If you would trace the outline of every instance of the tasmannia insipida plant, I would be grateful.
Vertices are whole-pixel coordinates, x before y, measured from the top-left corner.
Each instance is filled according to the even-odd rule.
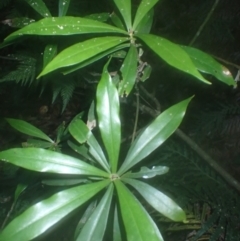
[[[120,81],[114,84],[110,75],[107,70],[108,62],[105,66],[97,88],[96,107],[99,127],[104,147],[100,146],[92,133],[81,119],[74,119],[69,128],[71,135],[81,144],[86,143],[88,147],[88,158],[91,164],[63,154],[39,148],[17,148],[4,151],[0,153],[0,159],[33,171],[61,174],[71,174],[88,180],[88,184],[80,184],[55,194],[51,197],[32,206],[6,226],[0,235],[0,241],[30,240],[42,234],[62,219],[102,191],[104,190],[104,193],[82,228],[76,230],[75,240],[102,240],[107,226],[109,214],[112,205],[115,205],[112,240],[122,240],[121,231],[125,233],[128,240],[163,240],[158,228],[143,206],[132,193],[128,186],[133,186],[153,208],[174,221],[184,221],[186,217],[182,209],[169,198],[157,189],[138,179],[149,178],[165,173],[168,168],[159,166],[150,168],[142,167],[138,173],[130,170],[164,142],[179,126],[191,98],[178,103],[161,113],[136,139],[132,144],[124,160],[119,160],[121,137],[121,125],[119,117],[119,95],[129,94],[138,80],[146,80],[137,77],[141,68],[141,78],[149,70],[148,66],[143,66],[140,60],[141,48],[148,47],[168,64],[193,76],[204,83],[210,83],[199,71],[210,74],[226,84],[235,86],[235,83],[229,71],[208,55],[199,50],[185,46],[180,46],[158,36],[149,34],[151,28],[153,15],[153,8],[157,0],[141,0],[134,17],[132,19],[131,0],[113,0],[120,13],[111,15],[112,23],[116,26],[87,18],[65,16],[70,1],[59,0],[59,17],[52,17],[42,0],[27,1],[45,18],[37,22],[32,23],[9,35],[5,40],[2,46],[10,44],[23,35],[41,35],[46,36],[59,35],[96,34],[96,37],[75,44],[67,48],[55,56],[57,45],[47,45],[44,54],[44,67],[38,78],[59,69],[65,74],[75,71],[121,50],[126,50],[126,55],[120,70],[121,76]],[[124,227],[120,225],[122,219]]]

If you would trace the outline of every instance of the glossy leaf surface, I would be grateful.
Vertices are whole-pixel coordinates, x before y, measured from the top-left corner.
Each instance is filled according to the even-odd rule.
[[[114,2],[118,9],[120,14],[121,14],[126,25],[127,31],[128,31],[132,29],[132,24],[131,7],[131,0],[114,0]]]
[[[145,241],[164,241],[155,223],[141,204],[136,198],[121,181],[117,180],[114,182],[116,187],[123,221],[125,228],[128,241],[134,241],[138,240]]]
[[[120,148],[121,136],[121,126],[119,114],[119,96],[117,90],[115,86],[112,82],[111,77],[107,70],[108,62],[104,67],[101,79],[98,85],[96,95],[97,99],[97,103],[96,105],[100,131],[108,156],[109,161],[112,173],[115,173],[117,168],[119,152]]]
[[[126,57],[127,58],[125,58],[120,70],[122,74],[122,79],[119,84],[118,89],[119,94],[120,96],[124,96],[124,95],[128,96],[135,84],[137,76],[137,70],[138,54],[136,46],[132,45],[131,45]]]
[[[147,12],[145,16],[143,17],[141,21],[137,26],[135,30],[135,33],[148,34],[150,31],[152,27],[154,11],[153,8],[151,10]]]
[[[200,71],[204,73],[210,74],[216,77],[217,79],[226,84],[236,86],[236,83],[233,78],[229,70],[224,66],[217,62],[214,58],[207,54],[202,51],[195,48],[185,46],[181,46],[187,53],[190,57],[197,68]]]
[[[136,36],[138,37],[151,49],[160,57],[166,62],[170,65],[174,67],[195,77],[205,83],[210,84],[212,84],[204,78],[198,71],[196,67],[187,53],[178,45],[173,43],[168,40],[154,35],[146,34],[137,34]]]
[[[158,1],[159,0],[142,0],[137,10],[134,21],[133,26],[133,30],[137,30],[135,29],[137,28],[139,24],[143,19],[146,15],[153,7]]]
[[[95,183],[88,184],[75,187],[59,192],[49,198],[34,205],[28,209],[19,216],[12,221],[3,231],[0,235],[0,241],[14,241],[18,240],[25,241],[29,241],[43,233],[48,229],[58,222],[68,214],[80,206],[88,200],[95,195],[107,185],[110,182],[106,180]]]
[[[129,184],[135,188],[144,198],[152,207],[165,216],[171,219],[172,220],[177,222],[186,220],[186,216],[184,211],[170,198],[155,188],[143,182],[134,179],[124,178],[123,181]]]
[[[176,104],[172,106],[163,112],[148,126],[146,128],[135,140],[132,144],[129,150],[126,158],[123,164],[118,172],[119,175],[121,175],[126,171],[139,162],[153,151],[158,147],[177,129],[181,122],[184,116],[187,106],[191,99],[189,98]]]
[[[72,174],[87,175],[107,177],[110,175],[103,171],[80,160],[70,156],[55,152],[43,149],[37,148],[12,148],[14,149],[9,149],[5,151],[0,152],[0,159],[2,160],[27,169],[40,172],[58,173],[65,174]]]
[[[87,241],[102,240],[104,235],[105,229],[106,229],[109,212],[113,193],[113,184],[111,183],[108,188],[103,197],[83,227],[81,231],[79,236],[76,239],[76,241],[83,241],[81,240]]]
[[[47,141],[52,143],[55,142],[44,133],[40,130],[34,126],[22,120],[13,119],[9,118],[6,118],[6,121],[14,128],[20,132],[30,136],[36,137]]]
[[[19,30],[14,32],[7,37],[4,41],[10,41],[23,35],[41,35],[45,36],[60,35],[73,35],[77,34],[96,33],[114,33],[127,34],[127,32],[111,25],[97,21],[85,18],[64,16],[66,17],[56,17],[46,18],[39,21],[31,24]]]
[[[70,2],[72,1],[70,0],[59,0],[59,6],[58,4],[59,10],[59,17],[65,16],[68,10]]]
[[[122,177],[126,178],[142,178],[146,179],[155,177],[157,175],[162,175],[168,172],[169,170],[169,168],[165,166],[155,166],[151,168],[153,169],[149,169],[148,167],[141,167],[141,170],[138,172],[129,172],[125,173]]]
[[[50,17],[51,15],[51,14],[45,4],[42,0],[25,0],[30,6],[42,16],[45,17]]]
[[[45,67],[57,54],[57,45],[55,44],[48,44],[45,48],[44,52],[43,61],[43,67]]]
[[[89,59],[94,56],[114,47],[128,40],[128,38],[116,37],[98,37],[100,38],[95,38],[78,43],[71,46],[67,48],[58,54],[44,69],[40,74],[38,77],[42,76],[59,68],[71,66],[80,63]]]

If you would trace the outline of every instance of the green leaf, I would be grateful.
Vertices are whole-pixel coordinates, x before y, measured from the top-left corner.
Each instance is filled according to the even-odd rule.
[[[71,186],[79,184],[87,183],[91,182],[89,180],[85,178],[81,178],[73,179],[74,178],[68,179],[63,178],[61,179],[45,179],[40,182],[44,185],[53,186]]]
[[[131,7],[131,0],[114,0],[114,2],[123,18],[124,21],[127,28],[127,31],[132,30],[132,24]]]
[[[42,0],[25,0],[28,4],[42,16],[45,17],[51,17],[51,14],[45,4]]]
[[[232,75],[228,69],[224,66],[219,63],[213,58],[209,55],[200,50],[190,47],[185,46],[181,46],[187,53],[190,57],[192,61],[195,65],[198,70],[204,73],[210,74],[216,77],[217,79],[226,84],[236,86],[236,83],[233,78]]]
[[[87,143],[90,147],[89,151],[99,164],[108,172],[110,172],[109,167],[109,166],[104,155],[100,146],[96,140],[92,133],[88,128],[84,122],[80,119],[76,119],[72,121],[69,127],[69,130],[73,137],[81,144],[85,142],[87,142]]]
[[[146,45],[150,48],[160,57],[170,65],[174,67],[195,77],[205,83],[210,84],[212,84],[204,78],[198,71],[196,67],[187,53],[179,46],[163,38],[154,35],[146,34],[136,34],[136,37],[140,38]]]
[[[57,45],[55,44],[48,44],[45,48],[43,58],[43,67],[45,67],[57,54]]]
[[[186,220],[186,216],[184,211],[170,198],[155,188],[141,181],[136,180],[128,178],[123,178],[122,180],[127,183],[134,187],[144,198],[152,207],[165,216],[171,219],[172,220],[177,222]]]
[[[25,26],[30,24],[36,21],[33,19],[32,19],[25,17],[20,17],[18,18],[8,19],[1,22],[8,25],[11,27],[16,28],[21,28],[25,27]]]
[[[83,185],[71,188],[57,193],[49,198],[34,205],[28,209],[23,213],[12,221],[0,234],[0,241],[14,241],[18,240],[25,241],[29,241],[43,233],[62,219],[71,212],[80,206],[92,197],[109,184],[109,180],[100,181],[100,182]]]
[[[186,110],[188,104],[192,98],[191,97],[172,106],[163,112],[148,126],[146,128],[135,140],[132,144],[127,154],[127,156],[123,164],[119,170],[117,174],[122,175],[126,171],[139,162],[147,156],[163,143],[179,126],[185,114]]]
[[[102,240],[103,238],[107,223],[110,208],[113,192],[113,184],[111,183],[108,187],[108,188],[100,202],[92,214],[87,221],[85,225],[84,225],[80,234],[76,239],[76,241],[80,241],[84,240],[85,241],[89,241]]]
[[[70,2],[72,1],[70,0],[59,0],[59,6],[58,4],[59,14],[58,13],[59,17],[61,17],[65,16],[68,10]]]
[[[124,24],[122,23],[121,19],[117,16],[115,12],[113,12],[110,16],[112,23],[119,28],[123,30],[125,30]]]
[[[134,21],[133,26],[133,30],[137,30],[135,29],[137,28],[139,24],[143,19],[146,15],[153,7],[158,1],[159,0],[142,0],[137,10]]]
[[[112,82],[111,77],[107,70],[109,61],[104,67],[101,79],[98,85],[96,94],[97,98],[97,103],[96,105],[100,131],[108,156],[112,172],[115,173],[117,169],[121,138],[121,125],[119,115],[119,96],[117,90],[115,86]]]
[[[22,145],[22,147],[34,147],[43,148],[45,149],[50,148],[56,146],[55,143],[51,143],[48,141],[36,139],[30,138],[29,139],[28,137],[27,142],[23,142]]]
[[[106,12],[102,12],[104,13],[89,14],[91,15],[83,16],[86,18],[102,22],[106,22],[110,17],[110,14]]]
[[[128,34],[127,32],[111,25],[97,21],[89,19],[77,17],[72,17],[66,16],[64,17],[57,17],[45,18],[39,21],[33,23],[19,30],[14,32],[5,38],[4,42],[13,40],[23,35],[41,35],[45,36],[62,35],[66,35],[85,34],[90,33],[88,34],[97,33],[111,33]]]
[[[13,119],[9,118],[6,118],[6,121],[14,128],[20,132],[30,136],[36,137],[47,141],[53,143],[55,142],[44,133],[40,130],[34,126],[22,120]]]
[[[14,203],[16,203],[19,198],[20,195],[27,189],[28,185],[29,184],[23,183],[19,183],[16,188],[14,195]]]
[[[122,241],[121,230],[120,231],[119,217],[117,205],[115,205],[114,214],[113,233],[113,241]]]
[[[43,149],[37,148],[12,148],[14,149],[9,149],[5,151],[0,152],[0,159],[2,160],[27,169],[40,172],[44,172],[64,174],[92,175],[93,176],[109,177],[109,174],[103,171],[80,160],[70,156],[55,152]]]
[[[169,168],[165,166],[153,166],[152,169],[150,169],[146,167],[141,167],[141,169],[140,171],[135,173],[129,172],[125,173],[122,177],[123,178],[142,178],[146,179],[154,177],[157,175],[162,175],[168,172],[169,170]]]
[[[147,12],[147,14],[143,17],[141,21],[137,26],[135,30],[135,33],[147,34],[151,31],[153,20],[154,12],[153,7],[151,10]]]
[[[70,67],[66,70],[63,71],[64,76],[65,75],[75,71],[79,69],[89,65],[101,59],[106,56],[111,54],[119,50],[130,46],[130,44],[128,43],[124,44],[122,44],[108,50],[93,57],[81,63]]]
[[[116,187],[119,201],[120,205],[120,209],[122,216],[124,225],[126,230],[127,240],[130,241],[134,241],[138,240],[145,241],[164,241],[155,223],[141,204],[136,198],[121,181],[117,180],[114,182]]]
[[[122,79],[120,83],[119,82],[118,91],[120,96],[124,96],[124,95],[128,96],[135,84],[137,76],[137,68],[138,58],[138,54],[136,46],[132,45],[131,45],[126,57],[127,58],[125,58],[120,70],[122,74]]]
[[[147,64],[144,68],[142,72],[142,76],[140,78],[141,81],[143,82],[149,78],[151,74],[152,70],[152,69],[151,65]]]
[[[118,37],[98,37],[75,44],[67,48],[58,54],[44,69],[39,75],[37,78],[38,78],[42,76],[59,68],[71,66],[80,63],[89,59],[97,55],[122,43],[128,40],[128,38]]]

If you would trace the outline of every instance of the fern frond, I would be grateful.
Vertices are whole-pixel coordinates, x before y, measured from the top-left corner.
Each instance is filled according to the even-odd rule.
[[[18,61],[17,69],[11,71],[0,79],[0,82],[11,81],[15,81],[16,83],[20,83],[23,85],[31,85],[36,76],[36,64],[37,60],[35,58],[27,56],[15,54],[11,54],[13,55],[9,55],[9,57],[17,61]]]

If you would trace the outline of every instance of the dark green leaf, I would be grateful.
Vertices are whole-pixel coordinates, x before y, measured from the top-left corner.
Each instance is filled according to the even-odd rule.
[[[62,219],[71,212],[80,206],[92,197],[109,184],[108,180],[95,183],[87,184],[71,188],[57,193],[49,198],[34,205],[28,209],[23,213],[12,221],[0,234],[0,241],[14,241],[18,240],[25,241],[29,241],[43,233]]]
[[[44,69],[39,75],[37,78],[38,78],[42,76],[59,68],[71,66],[76,64],[81,63],[95,56],[124,42],[128,40],[128,38],[118,37],[98,37],[75,44],[67,48],[58,54]]]
[[[42,16],[45,17],[51,17],[51,14],[45,4],[42,0],[25,0],[28,4]]]
[[[10,27],[17,28],[22,28],[36,21],[33,19],[32,19],[25,17],[21,17],[19,18],[7,19],[1,22],[4,24],[6,24],[10,26]]]
[[[87,221],[85,225],[84,225],[80,234],[76,239],[76,241],[83,241],[81,240],[87,241],[102,240],[103,238],[107,223],[110,208],[113,192],[113,184],[109,184],[108,188],[100,202]]]
[[[117,90],[115,86],[112,82],[111,77],[107,70],[108,62],[104,67],[101,79],[98,85],[97,90],[97,105],[96,105],[100,131],[106,149],[108,154],[108,157],[112,172],[115,173],[117,169],[121,138],[121,125],[119,115],[119,96]]]
[[[43,61],[43,69],[57,54],[57,45],[55,44],[48,44],[45,48],[44,52]]]
[[[152,70],[152,68],[148,63],[144,68],[142,72],[142,76],[140,78],[141,81],[143,82],[149,78],[150,77]]]
[[[117,16],[115,12],[113,12],[110,16],[111,19],[113,24],[119,28],[123,30],[125,30],[124,24],[122,23],[121,19]]]
[[[144,198],[152,207],[165,216],[171,219],[172,220],[177,222],[186,220],[186,216],[183,210],[170,198],[155,188],[143,182],[136,180],[128,178],[123,178],[122,180],[127,183],[134,187]]]
[[[135,84],[137,76],[137,68],[138,58],[138,54],[136,46],[132,45],[131,46],[123,63],[120,70],[122,74],[122,79],[119,84],[118,89],[119,94],[120,96],[124,96],[124,95],[128,96]]]
[[[45,140],[49,142],[53,143],[55,142],[44,133],[40,130],[34,126],[22,120],[13,119],[9,118],[6,118],[6,121],[14,128],[20,132],[21,132],[27,135],[39,138]]]
[[[70,2],[72,1],[70,0],[59,0],[59,17],[65,16],[68,10]]]
[[[196,67],[193,63],[188,54],[179,46],[163,38],[154,35],[146,34],[137,34],[136,37],[138,37],[150,48],[165,61],[170,65],[174,67],[195,77],[205,83],[210,84],[212,84],[204,78],[198,71]]]
[[[6,38],[4,42],[13,40],[23,35],[41,35],[45,36],[60,35],[70,35],[91,33],[114,33],[127,34],[127,32],[111,25],[97,21],[89,19],[77,17],[71,17],[68,16],[64,17],[58,17],[46,18],[39,21],[31,24],[19,30],[14,32]]]
[[[129,172],[125,173],[122,177],[126,178],[142,178],[146,179],[154,177],[157,175],[162,175],[168,172],[169,168],[165,166],[153,166],[152,169],[150,169],[146,167],[141,167],[141,170],[138,172],[134,172],[136,173]]]
[[[99,21],[101,22],[105,22],[110,18],[110,14],[105,12],[103,13],[98,13],[85,16],[85,18],[86,18]]]
[[[27,142],[23,142],[22,145],[22,147],[33,147],[44,148],[44,149],[53,147],[54,146],[56,145],[53,143],[51,143],[47,141],[36,139],[29,138],[28,137]]]
[[[132,24],[131,7],[131,0],[114,0],[115,3],[119,11],[119,12],[122,16],[127,28],[127,32],[128,31],[132,29]]]
[[[150,31],[152,27],[154,11],[153,8],[151,10],[147,12],[147,14],[143,17],[141,21],[138,25],[135,30],[135,33],[148,34]]]
[[[159,0],[142,0],[137,10],[133,25],[133,30],[137,30],[136,29],[146,15],[153,7],[158,1]],[[143,22],[142,23],[143,25]],[[141,30],[141,27],[140,28]]]
[[[23,183],[19,183],[17,186],[17,187],[14,194],[14,203],[16,203],[20,195],[27,189],[28,185],[29,184]]]
[[[120,228],[119,219],[121,217],[119,217],[117,205],[115,205],[114,214],[113,232],[113,241],[122,241],[121,232]]]
[[[233,78],[232,75],[228,69],[224,66],[219,63],[213,58],[209,55],[199,50],[191,47],[183,46],[182,47],[187,53],[190,57],[192,61],[195,65],[198,70],[204,73],[207,73],[212,75],[222,82],[228,85],[231,85],[236,86],[236,83]]]
[[[40,182],[44,185],[53,186],[72,186],[78,184],[88,183],[90,182],[89,180],[85,178],[71,179],[67,179],[61,178],[63,179],[45,179]]]
[[[155,223],[141,204],[136,198],[121,181],[117,180],[113,183],[115,183],[117,191],[119,201],[120,205],[120,209],[122,216],[124,225],[126,230],[127,240],[130,241],[134,241],[138,240],[145,241],[164,241]]]
[[[27,169],[40,172],[58,173],[65,174],[71,174],[88,175],[105,177],[109,177],[109,174],[103,171],[80,160],[73,157],[59,153],[47,150],[38,148],[15,148],[4,151],[0,152],[0,159],[2,160]]]
[[[177,129],[181,122],[183,118],[188,104],[192,98],[189,98],[176,104],[172,106],[159,115],[135,140],[132,144],[129,150],[126,158],[123,164],[119,170],[117,174],[122,175],[126,171],[139,162],[153,151],[158,147]]]

